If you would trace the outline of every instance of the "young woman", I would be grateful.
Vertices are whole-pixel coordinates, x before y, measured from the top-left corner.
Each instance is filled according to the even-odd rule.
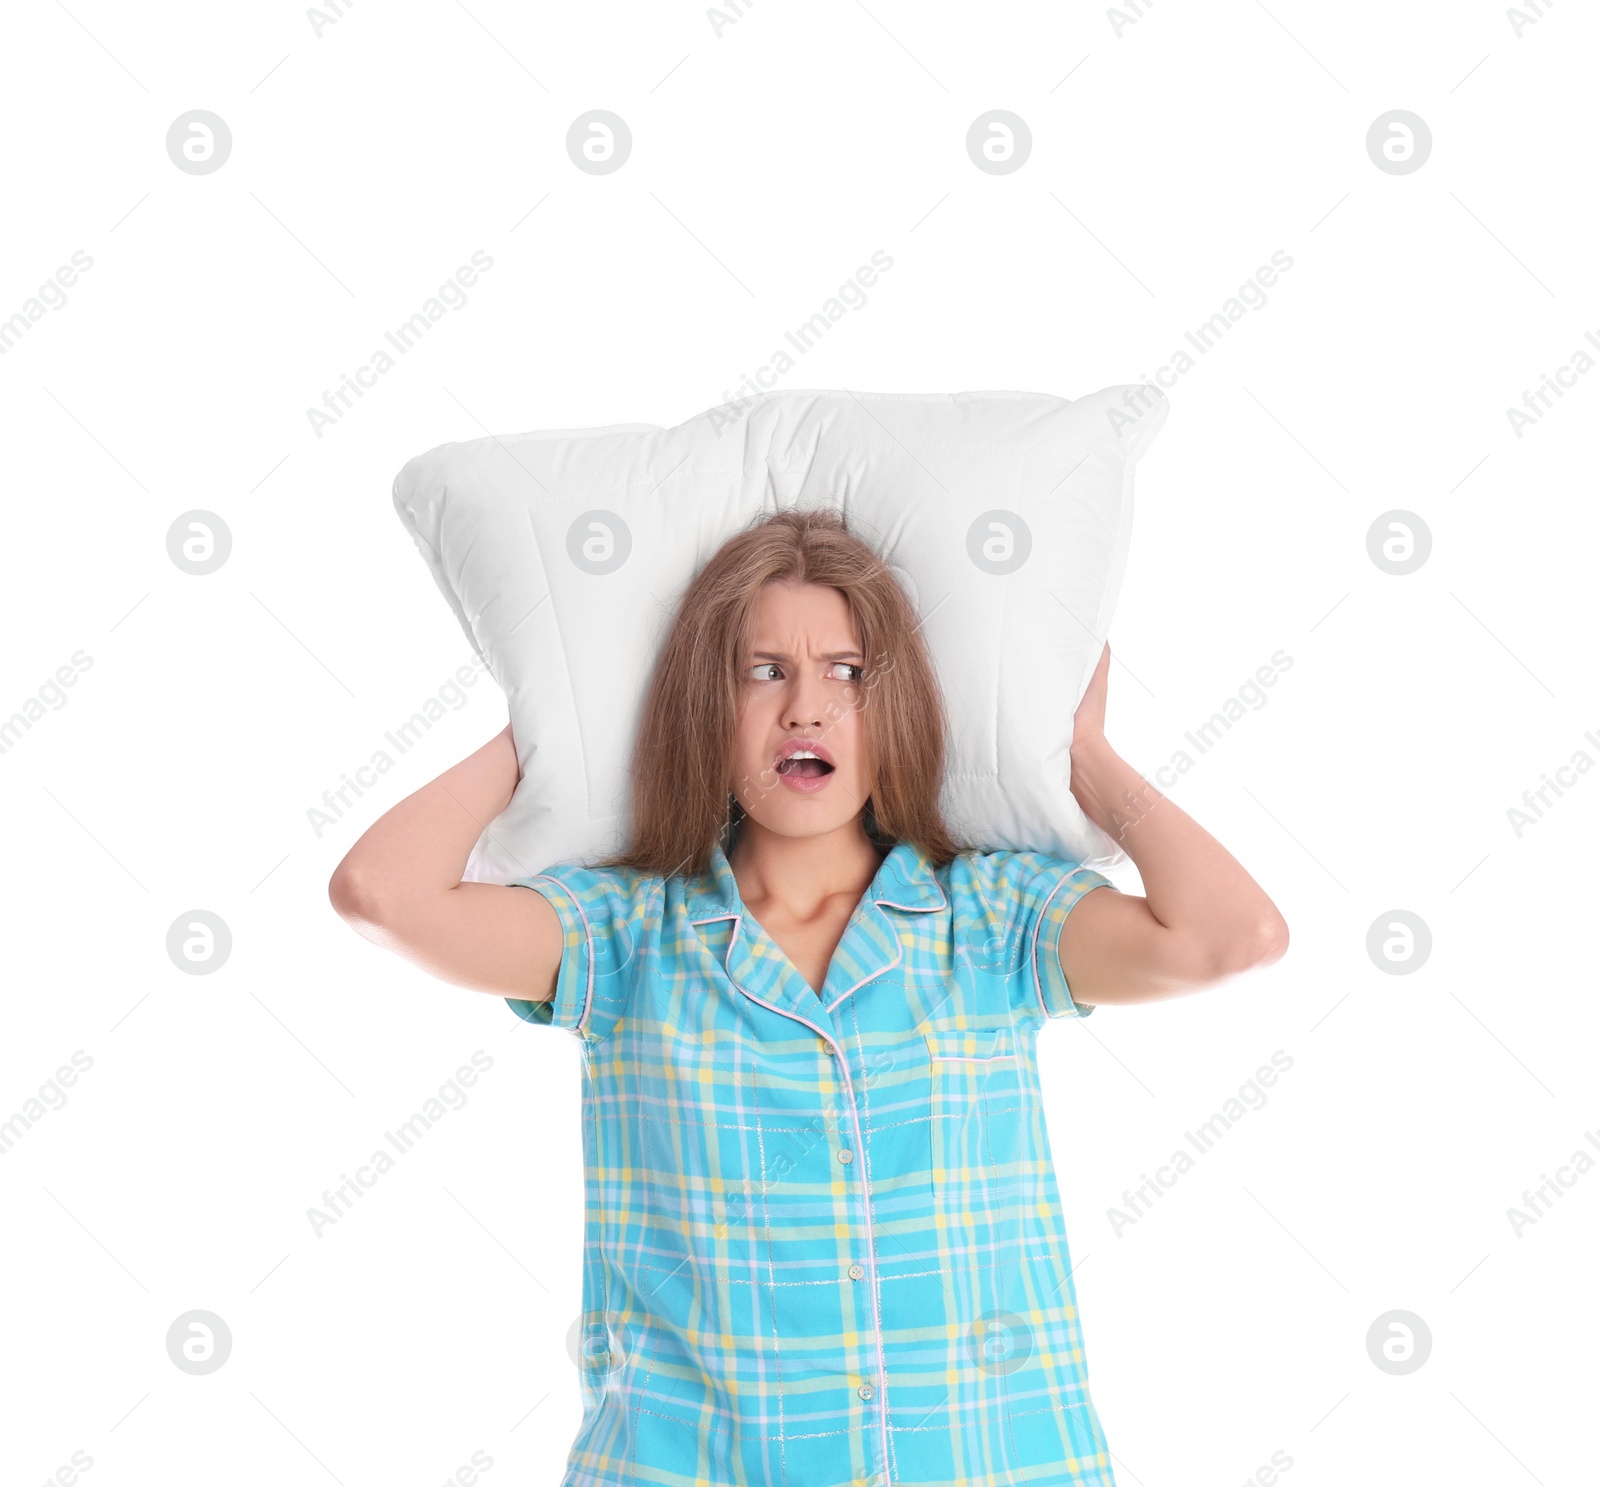
[[[844,1487],[859,1484],[1113,1484],[1109,1453],[1092,1400],[1034,1048],[1046,1020],[1191,992],[1284,954],[1286,923],[1237,860],[1113,751],[1103,732],[1109,649],[1076,713],[1070,787],[1087,814],[1120,841],[1139,868],[1147,897],[1126,894],[1079,864],[1032,851],[988,851],[955,843],[939,813],[947,731],[940,693],[908,599],[879,557],[836,513],[781,511],[732,537],[684,593],[651,682],[636,742],[628,850],[597,865],[559,864],[508,886],[460,881],[472,845],[510,799],[519,771],[510,728],[381,817],[342,861],[329,888],[334,908],[364,935],[454,984],[503,996],[525,1021],[568,1028],[582,1046],[586,1207],[580,1383],[585,1413],[561,1487]]]

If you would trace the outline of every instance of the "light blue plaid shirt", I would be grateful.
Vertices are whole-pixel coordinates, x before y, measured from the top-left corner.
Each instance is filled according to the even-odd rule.
[[[1110,880],[1073,862],[1033,852],[966,853],[938,872],[913,845],[890,850],[842,936],[819,997],[745,907],[722,849],[701,879],[563,864],[518,882],[547,896],[566,929],[554,1000],[507,1000],[522,1019],[569,1029],[581,1040],[586,1203],[580,1383],[584,1414],[560,1487],[1002,1487],[1115,1486],[1106,1442],[1091,1399],[1065,1228],[1041,1103],[1034,1039],[1047,1019],[1090,1013],[1072,1001],[1057,953],[1061,927],[1074,903]]]

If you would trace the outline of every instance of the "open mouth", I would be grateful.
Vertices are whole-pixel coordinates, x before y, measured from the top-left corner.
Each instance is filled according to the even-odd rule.
[[[833,766],[821,759],[811,755],[802,753],[786,758],[777,764],[777,772],[782,775],[804,778],[817,778],[833,772]]]

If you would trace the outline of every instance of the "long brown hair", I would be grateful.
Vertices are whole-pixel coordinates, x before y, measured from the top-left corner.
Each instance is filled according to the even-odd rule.
[[[969,849],[952,839],[939,805],[947,750],[947,722],[943,698],[909,598],[875,549],[850,530],[845,514],[833,508],[785,509],[761,516],[725,541],[694,577],[680,599],[650,683],[634,748],[631,770],[631,835],[627,850],[597,862],[598,866],[636,868],[652,874],[697,876],[709,871],[713,843],[729,851],[744,812],[729,787],[748,628],[761,587],[772,581],[791,580],[834,587],[846,600],[866,662],[856,702],[878,778],[862,812],[869,839],[882,850],[904,841],[918,846],[936,868]]]

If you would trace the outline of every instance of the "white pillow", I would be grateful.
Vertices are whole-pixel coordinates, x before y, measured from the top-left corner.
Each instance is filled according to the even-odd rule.
[[[854,531],[874,545],[909,592],[944,691],[952,736],[941,803],[956,839],[989,849],[1034,850],[1104,868],[1126,860],[1115,842],[1085,817],[1068,789],[1073,716],[1106,641],[1132,529],[1132,470],[1166,418],[1167,400],[1154,386],[1114,386],[1075,401],[1033,393],[892,394],[785,390],[712,409],[672,428],[637,423],[443,443],[406,463],[394,483],[393,502],[473,645],[505,692],[523,775],[508,807],[478,839],[463,878],[506,883],[554,864],[620,849],[626,841],[629,760],[649,676],[680,593],[718,546],[759,512],[786,506],[842,506]]]

